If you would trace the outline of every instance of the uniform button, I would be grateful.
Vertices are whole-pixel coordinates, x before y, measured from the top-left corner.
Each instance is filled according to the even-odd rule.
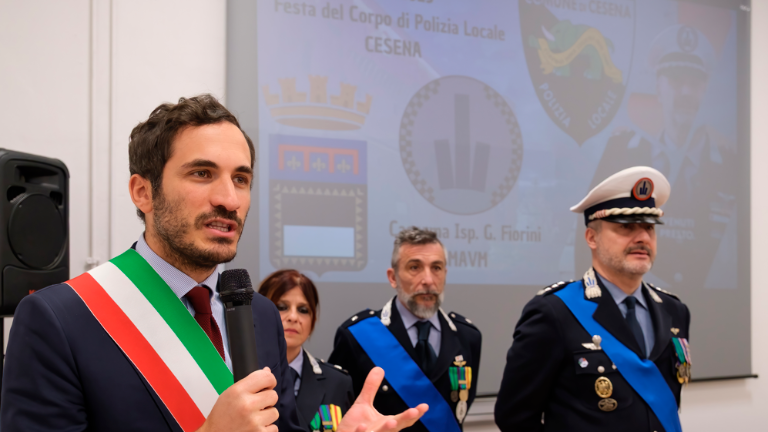
[[[451,313],[451,317],[454,318],[456,318],[456,315],[453,313]]]
[[[370,313],[370,315],[374,315],[376,313],[372,310],[368,313]]]
[[[382,388],[382,390],[385,392],[389,390],[387,389],[389,389],[387,385],[383,385]]]
[[[606,369],[602,366],[598,366],[597,370],[598,370],[599,373],[603,373],[605,370]]]
[[[351,322],[352,320],[353,322],[357,320],[359,318],[356,316],[354,316],[351,318]]]
[[[612,368],[615,370],[617,370],[617,366],[614,364],[613,363]]]

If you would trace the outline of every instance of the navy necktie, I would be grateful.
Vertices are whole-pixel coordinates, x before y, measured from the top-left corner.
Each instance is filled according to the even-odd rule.
[[[626,321],[640,347],[643,358],[647,358],[646,346],[643,331],[636,317],[636,310],[637,298],[630,296],[623,300],[627,307]]]
[[[418,361],[420,367],[425,374],[429,371],[436,361],[436,355],[431,345],[428,340],[431,327],[431,323],[428,321],[420,321],[415,324],[418,331],[418,341],[415,347]]]
[[[295,388],[297,380],[300,379],[299,374],[296,370],[289,366],[288,368],[290,373],[291,379],[292,377],[291,382],[294,389],[294,396],[298,396],[298,389]]]

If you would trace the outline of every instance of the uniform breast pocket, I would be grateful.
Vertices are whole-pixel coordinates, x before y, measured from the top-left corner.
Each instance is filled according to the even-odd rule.
[[[577,391],[581,402],[593,409],[605,412],[620,411],[630,406],[633,402],[634,392],[615,367],[613,363],[603,351],[582,351],[573,353],[574,367],[577,379]]]

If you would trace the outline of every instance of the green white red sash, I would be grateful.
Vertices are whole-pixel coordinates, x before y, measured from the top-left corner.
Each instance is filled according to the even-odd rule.
[[[233,384],[233,376],[207,336],[183,304],[161,277],[135,250],[130,249],[121,255],[67,282],[82,299],[95,317],[144,377],[185,432],[193,432],[202,425],[220,394]]]

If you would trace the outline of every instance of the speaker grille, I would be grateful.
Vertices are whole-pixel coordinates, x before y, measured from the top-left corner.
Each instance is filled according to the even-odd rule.
[[[66,232],[65,225],[56,203],[48,196],[40,194],[25,194],[18,197],[14,200],[8,227],[9,231],[8,236],[12,250],[17,258],[22,262],[32,268],[39,269],[47,268],[55,263],[61,254],[66,242]]]

